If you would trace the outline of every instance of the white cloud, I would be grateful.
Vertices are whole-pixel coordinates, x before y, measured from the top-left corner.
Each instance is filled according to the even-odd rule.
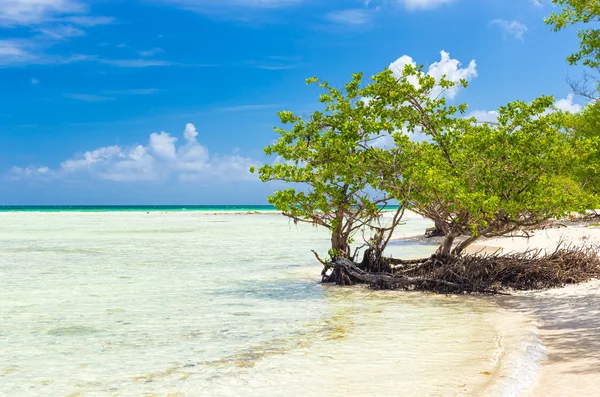
[[[410,10],[430,9],[438,7],[445,4],[451,3],[454,0],[402,0],[406,8]]]
[[[154,49],[143,51],[138,51],[138,54],[143,57],[151,57],[155,55],[164,51],[163,49],[159,48],[152,48]]]
[[[350,9],[346,10],[333,11],[326,15],[326,19],[331,22],[337,24],[344,25],[357,26],[366,24],[370,22],[370,14],[367,10],[363,9]]]
[[[150,135],[149,146],[153,153],[158,157],[166,159],[176,159],[176,151],[175,144],[178,139],[165,132],[158,133],[153,133]]]
[[[59,24],[59,25],[48,27],[38,29],[46,38],[53,40],[59,41],[68,39],[74,37],[78,37],[85,36],[85,32],[80,29],[70,25],[65,25]]]
[[[10,179],[26,179],[30,178],[43,179],[51,179],[55,173],[47,167],[37,167],[33,166],[23,167],[18,167],[14,166],[11,170],[9,175]]]
[[[485,123],[483,122],[493,123],[497,122],[499,115],[498,111],[494,110],[489,111],[485,110],[474,110],[469,113],[464,117],[469,118],[475,118],[479,122]],[[578,104],[573,102],[574,97],[573,94],[569,94],[566,98],[560,99],[555,102],[554,106],[556,109],[573,113],[576,113],[582,110],[582,106]],[[546,114],[550,113],[556,110],[549,110],[544,113]]]
[[[147,153],[147,149],[143,146],[139,145],[127,150],[116,145],[114,146],[104,147],[87,152],[82,155],[67,160],[61,164],[60,170],[54,173],[59,177],[71,177],[82,174],[88,174],[94,178],[115,181],[135,181],[154,180],[159,176],[154,168],[155,159]]]
[[[490,111],[480,110],[475,110],[466,115],[466,118],[475,118],[478,122],[485,123],[485,122],[490,123],[494,123],[496,122],[499,115],[499,113],[498,112],[494,110]]]
[[[175,4],[188,8],[200,10],[212,7],[229,7],[260,8],[281,8],[299,4],[303,2],[303,0],[163,0],[161,2]]]
[[[46,47],[51,46],[52,42],[47,40],[51,36],[44,35],[44,39],[20,39],[0,40],[0,67],[16,67],[30,65],[61,65],[79,62],[95,62],[119,68],[140,68],[155,67],[178,66],[186,66],[182,64],[169,61],[156,59],[111,59],[101,58],[95,55],[75,54],[65,56],[63,55],[56,55],[46,52]],[[52,40],[57,41],[66,38],[66,36],[55,36]],[[210,67],[215,65],[205,65],[197,64],[188,66],[201,67]]]
[[[82,0],[0,0],[0,28],[15,29],[22,37],[0,40],[0,67],[5,67],[31,65],[60,65],[85,60],[117,65],[122,64],[136,64],[136,60],[104,60],[92,55],[54,55],[48,51],[56,43],[87,35],[81,27],[90,27],[109,24],[116,22],[113,17],[89,15],[88,1]]]
[[[13,167],[10,173],[11,179],[63,179],[88,178],[118,182],[151,181],[163,180],[174,177],[183,182],[193,181],[252,180],[257,178],[248,172],[250,165],[258,163],[248,158],[237,155],[211,155],[206,147],[197,142],[198,131],[192,123],[186,125],[183,135],[186,141],[178,146],[178,139],[166,132],[152,133],[147,145],[136,145],[128,148],[117,145],[98,148],[73,157],[61,163],[60,167],[55,170],[45,167],[34,166],[22,167]]]
[[[462,79],[469,81],[478,76],[475,60],[471,60],[468,66],[463,68],[461,63],[458,60],[451,58],[449,53],[445,51],[441,51],[441,59],[429,66],[426,73],[438,80],[443,76],[447,79],[451,81],[457,82]],[[417,66],[412,57],[405,55],[388,65],[396,77],[402,76],[405,65]],[[457,86],[445,91],[445,95],[451,99],[455,98],[460,88]],[[418,79],[412,76],[409,81],[416,85]],[[442,89],[432,92],[433,96],[438,96]]]
[[[102,25],[109,25],[115,23],[116,19],[112,17],[100,16],[70,16],[62,19],[65,21],[77,25],[86,27],[90,27]]]
[[[136,59],[109,59],[95,58],[98,62],[112,66],[126,68],[143,68],[147,67],[168,66],[174,65],[175,64],[169,61],[158,60]]]
[[[27,49],[25,44],[21,41],[17,40],[0,40],[0,66],[5,65],[16,63],[26,62],[30,61],[34,59],[34,55],[30,53]]]
[[[373,147],[384,149],[389,149],[394,147],[395,145],[392,135],[387,132],[382,132],[378,135],[372,137],[370,143],[369,141],[368,146]]]
[[[7,40],[0,40],[0,67],[9,67],[29,65],[56,65],[65,64],[82,61],[88,61],[95,58],[84,55],[78,55],[58,56],[45,53],[42,47],[44,43],[35,40],[25,39],[11,39]]]
[[[94,62],[120,68],[140,68],[155,67],[178,66],[185,66],[185,65],[169,61],[154,59],[111,59],[101,58],[94,55],[76,54],[64,56],[65,55],[56,55],[45,52],[50,43],[37,39],[22,39],[0,40],[0,67],[16,67],[30,65],[61,65],[79,62]],[[189,65],[196,67],[207,67],[215,65]]]
[[[62,95],[66,98],[75,100],[79,101],[90,102],[104,102],[111,101],[115,100],[115,98],[97,95],[87,94],[81,94],[71,93]]]
[[[562,99],[556,101],[555,106],[558,110],[566,111],[567,112],[576,113],[580,112],[583,108],[582,105],[573,102],[574,96],[573,94],[569,94],[566,98]]]
[[[497,19],[490,22],[491,25],[496,25],[500,27],[503,31],[505,35],[509,35],[512,36],[518,40],[523,41],[524,35],[528,30],[527,26],[522,23],[518,21],[509,21],[501,19]]]
[[[86,13],[87,9],[84,3],[77,0],[2,0],[0,3],[0,25],[9,26],[15,26],[22,25],[26,26],[44,23],[56,17],[63,15]]]
[[[273,71],[282,70],[286,70],[296,68],[298,65],[299,58],[276,57],[267,57],[263,60],[250,60],[243,63],[246,65],[258,69],[269,70]]]
[[[114,95],[151,95],[156,93],[160,91],[159,89],[151,88],[146,88],[142,89],[131,89],[113,90],[109,90],[103,91],[104,93]]]
[[[185,128],[184,133],[184,138],[188,141],[195,141],[198,135],[198,133],[194,124],[190,123],[188,123]]]
[[[207,15],[244,22],[249,21],[253,19],[252,15],[257,12],[286,8],[301,4],[307,0],[146,0],[153,2],[159,1],[166,4],[171,4],[180,8]]]
[[[427,74],[439,80],[444,75],[448,80],[457,82],[463,79],[469,81],[478,76],[476,68],[476,62],[472,59],[466,68],[461,68],[461,64],[458,60],[450,58],[450,53],[441,50],[441,60],[430,65]],[[456,87],[448,91],[448,96],[451,98],[455,97],[458,90]]]

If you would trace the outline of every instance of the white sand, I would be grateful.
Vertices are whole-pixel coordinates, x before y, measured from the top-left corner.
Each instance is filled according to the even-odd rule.
[[[501,300],[507,307],[529,316],[538,327],[539,336],[547,349],[547,359],[541,363],[541,372],[536,384],[527,396],[553,397],[558,396],[600,396],[600,280],[595,280],[588,283],[540,292],[515,293],[511,296]],[[583,222],[570,222],[551,228],[529,232],[528,236],[502,237],[479,240],[468,248],[467,252],[486,254],[520,252],[537,249],[552,253],[560,243],[562,247],[587,245],[600,247],[600,227],[587,225]],[[401,227],[394,237],[400,239],[406,239],[433,242],[442,240],[439,238],[426,239],[423,234],[411,235],[402,232]],[[420,216],[411,213],[408,217],[415,218]]]
[[[548,357],[542,364],[542,369],[537,385],[529,395],[534,396],[593,396],[600,395],[600,279],[585,284],[568,286],[564,288],[538,292],[519,293],[505,301],[509,307],[532,316],[539,325],[539,335],[547,349]],[[566,245],[600,245],[600,227],[588,227],[582,223],[574,223],[565,227],[542,230],[530,233],[531,238],[498,238],[480,240],[477,247],[471,247],[471,252],[483,249],[487,252],[492,252],[498,249],[505,253],[535,249],[554,251],[561,240]]]

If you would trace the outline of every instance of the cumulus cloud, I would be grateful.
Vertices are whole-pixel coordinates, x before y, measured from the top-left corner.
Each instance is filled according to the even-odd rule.
[[[38,167],[32,166],[22,167],[18,167],[14,166],[11,170],[9,175],[11,179],[25,179],[29,178],[44,179],[50,179],[54,175],[53,171],[46,167]]]
[[[466,118],[474,118],[479,122],[483,122],[494,123],[497,121],[499,114],[498,112],[494,110],[490,111],[480,110],[475,110],[467,114]]]
[[[149,146],[153,153],[156,157],[161,158],[172,160],[177,159],[175,144],[178,139],[165,132],[158,133],[151,133],[149,141]]]
[[[433,77],[437,80],[444,76],[451,81],[457,82],[462,79],[469,81],[478,77],[476,61],[472,59],[467,67],[463,67],[459,60],[451,58],[449,53],[445,51],[441,51],[441,57],[440,61],[435,62],[428,67],[426,74]],[[402,76],[403,71],[406,65],[417,66],[416,62],[409,55],[404,55],[389,65],[390,70],[398,77]],[[446,96],[451,99],[455,98],[460,88],[461,87],[454,87],[444,92]],[[418,79],[412,78],[408,81],[416,85]],[[433,93],[434,96],[438,95],[442,89]]]
[[[581,111],[583,107],[580,104],[574,103],[573,98],[574,100],[574,96],[573,94],[569,94],[566,98],[556,101],[555,106],[558,109],[564,111],[573,113],[577,113]]]
[[[184,138],[188,141],[195,141],[197,136],[198,136],[198,133],[194,124],[190,123],[188,123],[185,128],[184,133]]]
[[[493,123],[497,122],[499,114],[496,110],[486,111],[488,110],[474,110],[466,115],[466,118],[474,118],[478,121],[483,123],[484,122]],[[574,97],[573,94],[569,94],[566,98],[559,99],[555,101],[554,107],[559,110],[575,113],[581,111],[583,107],[573,101]],[[552,110],[545,113],[549,113],[555,110]]]
[[[180,145],[178,138],[166,132],[151,133],[147,145],[136,145],[129,147],[116,145],[97,148],[63,161],[57,169],[41,166],[13,167],[10,173],[11,179],[62,179],[89,178],[119,182],[154,181],[175,178],[183,182],[190,181],[225,180],[247,180],[255,178],[249,171],[250,164],[258,164],[251,159],[237,155],[211,155],[208,149],[197,141],[198,131],[192,123],[186,125],[183,135],[184,139]]]

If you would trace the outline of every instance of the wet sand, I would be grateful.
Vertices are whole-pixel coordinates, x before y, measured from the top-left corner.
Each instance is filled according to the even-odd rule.
[[[532,396],[591,396],[600,394],[600,280],[594,280],[588,283],[539,292],[516,293],[503,302],[507,307],[524,313],[536,321],[541,339],[547,350],[547,359],[541,363],[541,373],[534,389],[527,395]],[[478,242],[489,252],[500,249],[505,253],[535,249],[554,251],[561,241],[565,245],[600,245],[600,228],[580,223],[574,223],[565,227],[542,230],[531,233],[531,237],[501,238],[488,239]]]

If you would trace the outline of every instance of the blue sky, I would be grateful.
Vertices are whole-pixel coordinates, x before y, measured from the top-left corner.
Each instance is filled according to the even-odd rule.
[[[516,99],[529,100],[542,94],[555,96],[559,107],[576,110],[566,76],[577,78],[580,70],[568,66],[564,59],[579,46],[573,30],[553,34],[543,22],[553,6],[529,0],[167,0],[1,0],[0,13],[0,204],[263,204],[274,186],[262,184],[246,172],[249,165],[273,160],[263,157],[262,148],[276,138],[272,128],[278,123],[276,112],[283,109],[307,113],[317,108],[317,90],[304,84],[306,77],[317,76],[339,86],[360,70],[369,76],[395,63],[417,62],[435,73],[468,78],[471,86],[454,94],[453,102],[467,102],[473,114],[485,120],[499,106]]]

